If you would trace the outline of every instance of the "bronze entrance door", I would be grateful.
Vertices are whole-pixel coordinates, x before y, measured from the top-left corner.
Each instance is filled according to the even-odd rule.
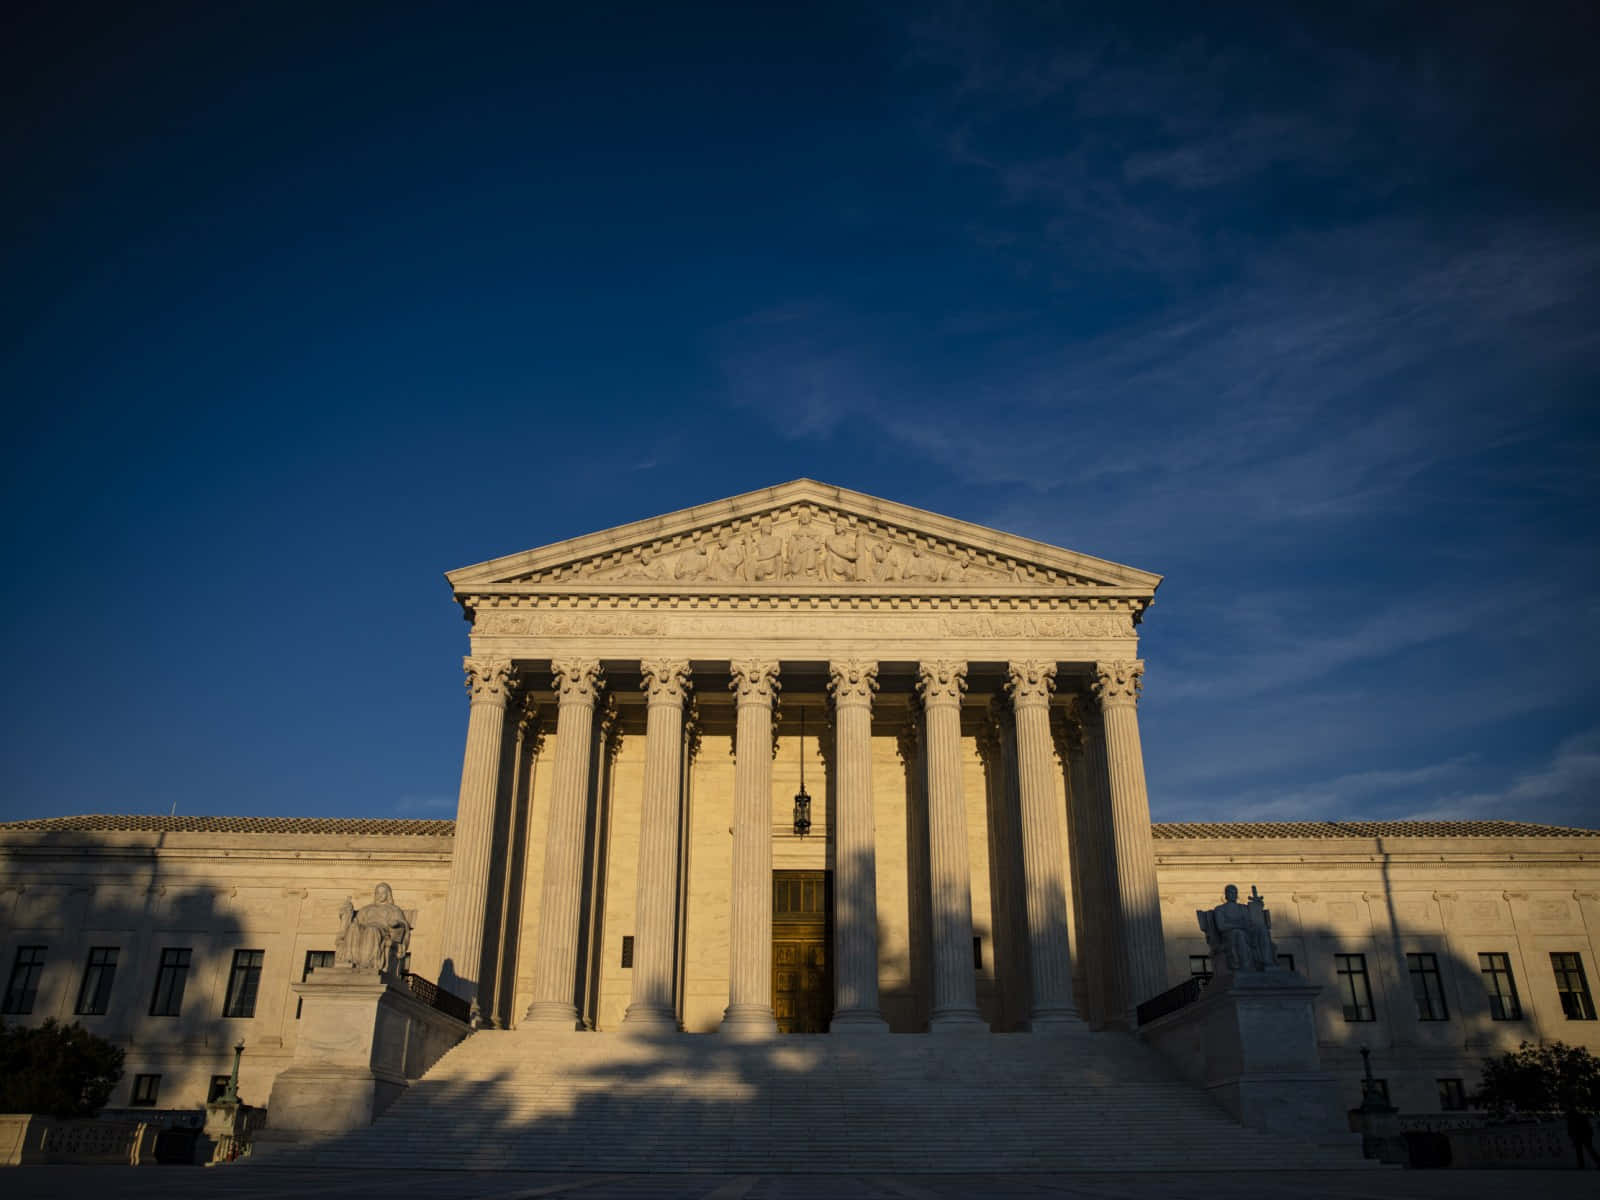
[[[773,891],[773,988],[775,1016],[780,1033],[825,1033],[828,1028],[833,1006],[831,959],[831,879],[826,871],[775,871]]]

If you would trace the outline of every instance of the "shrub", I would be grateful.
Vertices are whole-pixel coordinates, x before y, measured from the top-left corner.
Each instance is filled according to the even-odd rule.
[[[1600,1059],[1586,1050],[1559,1042],[1537,1045],[1524,1041],[1517,1050],[1484,1059],[1480,1086],[1470,1097],[1471,1105],[1501,1114],[1509,1112],[1554,1112],[1573,1106],[1590,1111],[1600,1109]]]
[[[104,1105],[123,1074],[124,1050],[82,1028],[79,1024],[61,1025],[51,1018],[38,1027],[0,1026],[0,1112],[44,1114],[62,1118],[90,1116]]]

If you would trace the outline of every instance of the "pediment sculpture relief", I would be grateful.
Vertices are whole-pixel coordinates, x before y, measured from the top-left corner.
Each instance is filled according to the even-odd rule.
[[[549,582],[573,580],[631,583],[808,583],[845,585],[878,583],[939,584],[1079,583],[1063,573],[844,514],[802,505],[668,539],[635,546],[523,577]]]

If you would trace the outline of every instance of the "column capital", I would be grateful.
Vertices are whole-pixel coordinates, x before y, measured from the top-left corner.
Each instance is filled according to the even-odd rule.
[[[1075,760],[1084,750],[1086,728],[1078,706],[1075,702],[1065,708],[1053,708],[1050,715],[1050,728],[1057,754],[1065,761]]]
[[[1008,679],[1005,686],[1014,707],[1020,708],[1032,705],[1039,706],[1048,705],[1050,696],[1055,687],[1056,663],[1034,660],[1009,662],[1008,667]]]
[[[967,688],[967,664],[962,661],[933,661],[919,663],[919,675],[916,687],[925,707],[947,706],[958,706]]]
[[[664,704],[680,707],[689,693],[692,676],[688,660],[657,660],[641,661],[641,689],[645,691],[648,705]]]
[[[516,733],[525,745],[532,745],[536,755],[542,745],[543,732],[540,723],[540,708],[532,693],[525,692],[521,697],[516,712]]]
[[[462,664],[466,675],[465,685],[473,703],[486,702],[503,707],[517,687],[517,680],[510,660],[498,657],[483,657],[465,656]]]
[[[557,692],[560,705],[575,703],[590,705],[594,703],[604,683],[604,674],[598,659],[553,660],[551,667],[554,688]]]
[[[749,704],[773,705],[780,690],[778,663],[758,660],[745,660],[730,663],[730,691],[735,692],[737,704],[741,706]]]
[[[874,693],[878,690],[877,663],[857,660],[830,661],[828,689],[836,706],[864,704],[870,707]]]
[[[604,698],[604,703],[596,718],[596,725],[600,742],[608,763],[614,763],[621,749],[623,738],[621,723],[621,711],[614,694],[607,693]]]
[[[1095,663],[1095,675],[1091,685],[1102,708],[1120,705],[1136,706],[1141,689],[1144,666],[1143,660],[1117,660]]]

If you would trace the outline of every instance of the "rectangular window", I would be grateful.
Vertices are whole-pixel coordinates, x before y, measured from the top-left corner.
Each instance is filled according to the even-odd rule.
[[[1508,953],[1501,952],[1479,953],[1480,967],[1488,997],[1491,1019],[1499,1021],[1522,1019],[1522,1012]]]
[[[46,946],[23,946],[18,948],[0,1011],[7,1015],[26,1015],[33,1011],[43,966]]]
[[[1292,954],[1281,953],[1276,955],[1276,958],[1278,966],[1291,972],[1295,971],[1295,960]]]
[[[1440,1109],[1446,1112],[1464,1111],[1467,1107],[1463,1081],[1458,1078],[1443,1078],[1437,1080]]]
[[[306,981],[314,970],[321,967],[332,967],[334,960],[334,951],[328,950],[315,950],[306,952],[302,975],[302,982]],[[297,997],[297,1003],[295,1019],[300,1020],[303,1009],[303,997]]]
[[[254,1016],[260,979],[264,962],[264,950],[236,950],[234,954],[226,996],[223,1016],[230,1018],[248,1018]]]
[[[1448,1012],[1436,955],[1432,953],[1408,953],[1406,957],[1419,1021],[1443,1021],[1448,1019]]]
[[[95,947],[90,950],[75,1011],[81,1015],[104,1015],[108,1010],[110,996],[115,974],[118,955],[118,947]]]
[[[984,966],[983,959],[982,936],[973,936],[973,955],[975,970],[982,971]]]
[[[1569,1020],[1596,1020],[1596,1012],[1579,953],[1551,952],[1551,961],[1564,1014]]]
[[[1375,1019],[1364,954],[1335,954],[1335,960],[1344,1019],[1348,1022],[1367,1022]]]
[[[625,968],[632,968],[634,957],[634,935],[625,935],[622,940],[620,967]]]
[[[158,975],[150,1009],[151,1016],[179,1016],[186,984],[186,978],[191,962],[192,951],[188,948],[164,948],[161,953]]]
[[[1211,959],[1209,955],[1188,955],[1190,977],[1209,983],[1213,977],[1211,966]]]
[[[130,1106],[141,1107],[153,1107],[157,1102],[160,1079],[160,1074],[139,1074],[134,1077],[130,1099]]]
[[[207,1103],[213,1103],[219,1101],[226,1092],[231,1078],[230,1074],[211,1076],[207,1096]]]

